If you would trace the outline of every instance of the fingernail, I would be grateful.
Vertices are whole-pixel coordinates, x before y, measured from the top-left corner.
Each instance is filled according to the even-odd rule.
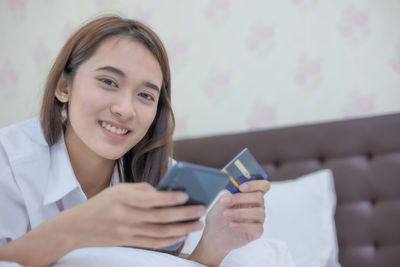
[[[183,202],[187,200],[187,194],[183,193],[180,193],[176,195],[176,200],[180,202]]]
[[[240,190],[242,191],[246,191],[249,187],[245,182],[243,185],[242,183],[239,187]]]
[[[230,226],[236,228],[234,227],[238,227],[239,224],[235,222],[231,222],[230,225]]]
[[[205,213],[205,209],[199,209],[197,212],[198,216],[203,216]]]
[[[228,218],[232,217],[233,213],[231,210],[227,210],[225,211],[224,212],[224,216]]]
[[[226,196],[222,198],[221,201],[223,204],[229,204],[231,201],[231,197],[230,196]]]

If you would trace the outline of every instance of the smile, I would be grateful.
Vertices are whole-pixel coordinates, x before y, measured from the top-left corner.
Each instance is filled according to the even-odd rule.
[[[105,129],[110,132],[113,133],[117,134],[122,136],[127,134],[128,130],[126,129],[124,129],[118,128],[107,123],[103,121],[102,121],[100,125]]]

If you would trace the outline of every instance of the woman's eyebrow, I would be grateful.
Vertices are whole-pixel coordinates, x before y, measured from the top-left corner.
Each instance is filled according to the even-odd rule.
[[[126,74],[121,70],[112,66],[103,66],[105,67],[101,67],[97,69],[96,70],[96,71],[100,71],[103,70],[111,72],[118,75],[122,77],[126,77]]]
[[[155,90],[159,93],[160,93],[160,90],[158,86],[154,84],[149,82],[145,82],[144,84],[145,86]]]
[[[95,70],[98,71],[108,71],[118,75],[125,78],[126,76],[126,74],[121,70],[115,67],[111,66],[104,66],[97,69]],[[159,93],[160,92],[160,88],[156,85],[150,82],[145,82],[144,84],[145,86],[155,90]]]

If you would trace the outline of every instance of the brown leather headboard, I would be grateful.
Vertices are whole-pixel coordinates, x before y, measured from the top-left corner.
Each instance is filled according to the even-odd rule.
[[[337,196],[337,207],[335,217],[339,248],[339,260],[343,267],[400,267],[400,113],[382,116],[268,130],[262,130],[250,132],[175,141],[175,159],[214,167],[221,168],[246,146],[267,171],[270,180],[281,180],[294,178],[324,168],[329,168],[333,171]]]

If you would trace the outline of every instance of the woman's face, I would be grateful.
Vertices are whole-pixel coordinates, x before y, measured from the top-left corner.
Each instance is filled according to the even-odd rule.
[[[77,141],[103,158],[115,160],[121,157],[134,146],[144,137],[155,117],[163,78],[159,63],[149,50],[140,43],[126,37],[113,37],[103,41],[98,48],[94,55],[82,63],[78,68],[72,83],[68,88],[68,120],[65,138]]]

